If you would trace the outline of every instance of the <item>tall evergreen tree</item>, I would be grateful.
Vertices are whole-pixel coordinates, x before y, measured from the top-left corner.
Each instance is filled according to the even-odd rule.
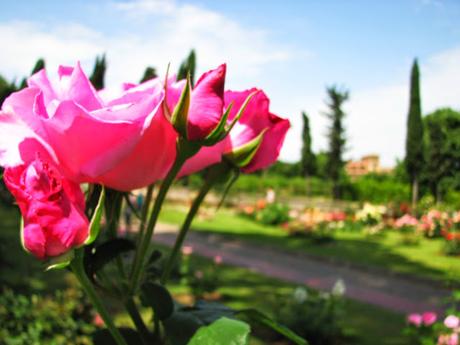
[[[310,131],[310,127],[308,115],[304,112],[302,112],[303,125],[302,136],[302,140],[301,163],[301,174],[305,177],[314,175],[316,172],[316,157],[312,151],[311,146],[312,141]]]
[[[104,88],[104,81],[106,69],[107,68],[106,63],[106,58],[104,53],[101,57],[97,56],[95,64],[91,77],[89,78],[96,90],[100,90]]]
[[[328,100],[326,103],[330,110],[325,115],[331,120],[331,124],[328,135],[329,143],[327,166],[327,172],[328,176],[332,182],[332,192],[334,200],[341,198],[340,178],[343,171],[344,163],[342,156],[345,150],[345,145],[346,141],[345,134],[345,130],[343,122],[345,115],[346,115],[342,109],[343,103],[349,98],[349,94],[348,90],[341,90],[336,87],[337,86],[327,87]]]
[[[188,56],[182,63],[179,68],[178,72],[177,77],[178,80],[182,79],[186,79],[187,73],[190,73],[190,77],[192,85],[193,87],[195,79],[196,63],[196,55],[194,49],[192,49]]]
[[[429,187],[436,201],[440,202],[448,191],[458,190],[460,186],[460,112],[454,110],[449,108],[445,108],[437,110],[423,118],[425,136],[425,143],[424,147],[426,162],[424,169],[424,176],[429,184]],[[421,180],[421,183],[425,182]]]
[[[158,77],[156,69],[154,67],[148,66],[150,67],[147,67],[141,80],[139,81],[142,83],[144,82]]]
[[[419,75],[419,71],[417,59],[415,59],[412,66],[410,82],[410,99],[408,116],[407,121],[406,150],[405,165],[411,183],[412,197],[412,206],[415,207],[418,199],[418,191],[420,175],[424,166],[423,147],[423,127],[420,96]]]

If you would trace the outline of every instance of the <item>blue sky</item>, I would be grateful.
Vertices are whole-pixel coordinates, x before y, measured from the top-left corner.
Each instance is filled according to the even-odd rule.
[[[354,1],[223,1],[126,0],[120,1],[10,1],[4,4],[0,13],[0,36],[5,50],[0,57],[0,72],[9,78],[20,77],[28,73],[36,59],[42,55],[47,61],[50,74],[60,64],[72,64],[79,59],[89,73],[96,55],[106,51],[109,60],[108,81],[109,85],[139,79],[146,64],[155,65],[162,73],[170,60],[174,70],[192,46],[197,50],[199,72],[204,71],[222,62],[228,62],[227,86],[233,89],[242,89],[254,86],[262,87],[271,98],[273,111],[290,119],[293,125],[282,153],[282,159],[292,161],[299,158],[300,144],[300,110],[310,113],[314,149],[318,151],[327,148],[326,133],[327,121],[323,115],[326,86],[334,84],[342,85],[350,90],[351,98],[345,108],[348,113],[346,121],[348,144],[347,158],[358,158],[364,154],[379,153],[385,165],[390,165],[403,156],[408,95],[408,76],[413,57],[419,57],[422,80],[422,108],[426,113],[444,105],[460,109],[460,1],[426,0]]]

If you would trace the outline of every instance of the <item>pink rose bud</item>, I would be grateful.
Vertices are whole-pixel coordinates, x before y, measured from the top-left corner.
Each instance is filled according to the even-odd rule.
[[[460,326],[460,320],[457,316],[453,315],[450,315],[446,317],[444,321],[444,325],[448,328],[452,328],[450,329],[456,328]]]
[[[437,318],[437,314],[433,312],[424,312],[422,315],[422,321],[423,325],[428,326],[430,326],[436,322]]]
[[[218,67],[203,74],[199,79],[191,92],[186,98],[189,99],[189,105],[184,108],[181,116],[185,122],[177,125],[180,127],[185,125],[183,134],[189,141],[197,141],[204,140],[217,127],[223,116],[224,112],[224,90],[226,70],[226,65],[223,64]],[[181,95],[187,85],[185,81],[180,82],[170,85],[167,92],[169,110],[173,112],[175,108],[180,102]]]
[[[28,163],[35,158],[35,152],[40,152],[43,158],[48,157],[58,166],[66,178],[78,183],[89,182],[103,184],[114,189],[126,191],[145,186],[165,177],[175,159],[177,133],[163,114],[162,104],[164,99],[163,83],[156,79],[111,93],[106,90],[96,91],[78,63],[75,68],[61,66],[58,71],[59,79],[54,82],[49,80],[45,70],[39,71],[28,80],[28,87],[13,94],[5,100],[0,118],[0,166],[11,167]]]
[[[22,238],[25,249],[40,259],[58,256],[65,253],[74,247],[82,245],[89,235],[89,222],[84,213],[85,205],[84,196],[79,185],[63,178],[56,168],[45,162],[37,159],[28,165],[21,165],[14,168],[7,168],[4,173],[4,180],[7,187],[16,199],[24,220],[24,227],[22,231]]]
[[[422,323],[422,315],[416,313],[412,313],[414,314],[410,314],[407,318],[407,321],[408,323],[417,327],[420,327]]]
[[[204,147],[194,156],[187,161],[181,171],[181,176],[193,173],[213,164],[220,162],[223,155],[240,167],[242,171],[248,173],[265,168],[272,164],[277,160],[287,132],[290,127],[289,121],[269,112],[269,99],[263,91],[254,88],[241,92],[225,91],[225,107],[233,104],[228,119],[229,124],[234,119],[250,95],[256,93],[249,101],[241,116],[225,140],[211,147]]]

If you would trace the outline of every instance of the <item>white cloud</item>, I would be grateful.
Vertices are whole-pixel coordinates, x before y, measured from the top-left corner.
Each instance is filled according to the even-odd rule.
[[[143,17],[155,16],[154,20],[146,21],[146,29],[142,32],[125,32],[118,34],[105,35],[93,29],[72,23],[55,27],[35,22],[24,22],[14,21],[0,24],[0,38],[9,52],[0,56],[0,71],[10,77],[19,77],[28,73],[38,57],[44,57],[49,67],[61,64],[73,64],[79,59],[89,73],[96,54],[107,53],[109,67],[107,77],[108,83],[116,83],[139,80],[146,66],[153,65],[163,73],[170,61],[173,71],[193,47],[198,51],[198,69],[203,71],[225,62],[229,64],[229,86],[234,88],[247,86],[248,82],[254,79],[271,62],[289,60],[293,55],[289,48],[280,46],[271,41],[268,33],[259,29],[247,28],[219,13],[195,5],[179,4],[168,0],[140,1],[111,3],[113,9],[120,10],[117,14],[129,23]]]

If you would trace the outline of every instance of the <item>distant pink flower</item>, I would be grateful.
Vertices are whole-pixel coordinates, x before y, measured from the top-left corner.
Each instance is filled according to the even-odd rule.
[[[450,315],[446,317],[444,321],[444,325],[448,328],[452,328],[450,329],[456,328],[460,326],[460,320],[457,316],[453,315]]]
[[[192,254],[193,252],[193,247],[191,246],[187,246],[187,245],[182,247],[182,254],[187,256]]]
[[[216,265],[220,265],[222,262],[223,261],[221,256],[219,255],[216,256],[215,255],[213,260]]]
[[[98,327],[102,327],[106,324],[105,323],[99,313],[96,313],[93,319],[93,324]]]
[[[85,205],[84,196],[78,184],[72,182],[62,177],[55,167],[37,158],[28,165],[20,165],[14,168],[5,169],[4,178],[5,184],[16,199],[24,220],[24,226],[22,236],[25,249],[40,259],[58,256],[77,246],[82,245],[89,235],[89,222],[84,213]]]
[[[420,327],[422,324],[422,316],[421,314],[413,313],[409,315],[408,314],[407,321],[408,323],[413,325],[417,327]]]
[[[395,221],[395,227],[399,229],[399,228],[412,226],[414,227],[418,225],[418,220],[414,217],[408,214],[406,214]]]
[[[456,333],[452,333],[454,334],[443,334],[438,337],[438,340],[437,345],[458,345],[458,334]]]
[[[437,314],[433,312],[424,312],[422,315],[422,319],[423,325],[428,326],[430,326],[436,322],[437,318]]]

